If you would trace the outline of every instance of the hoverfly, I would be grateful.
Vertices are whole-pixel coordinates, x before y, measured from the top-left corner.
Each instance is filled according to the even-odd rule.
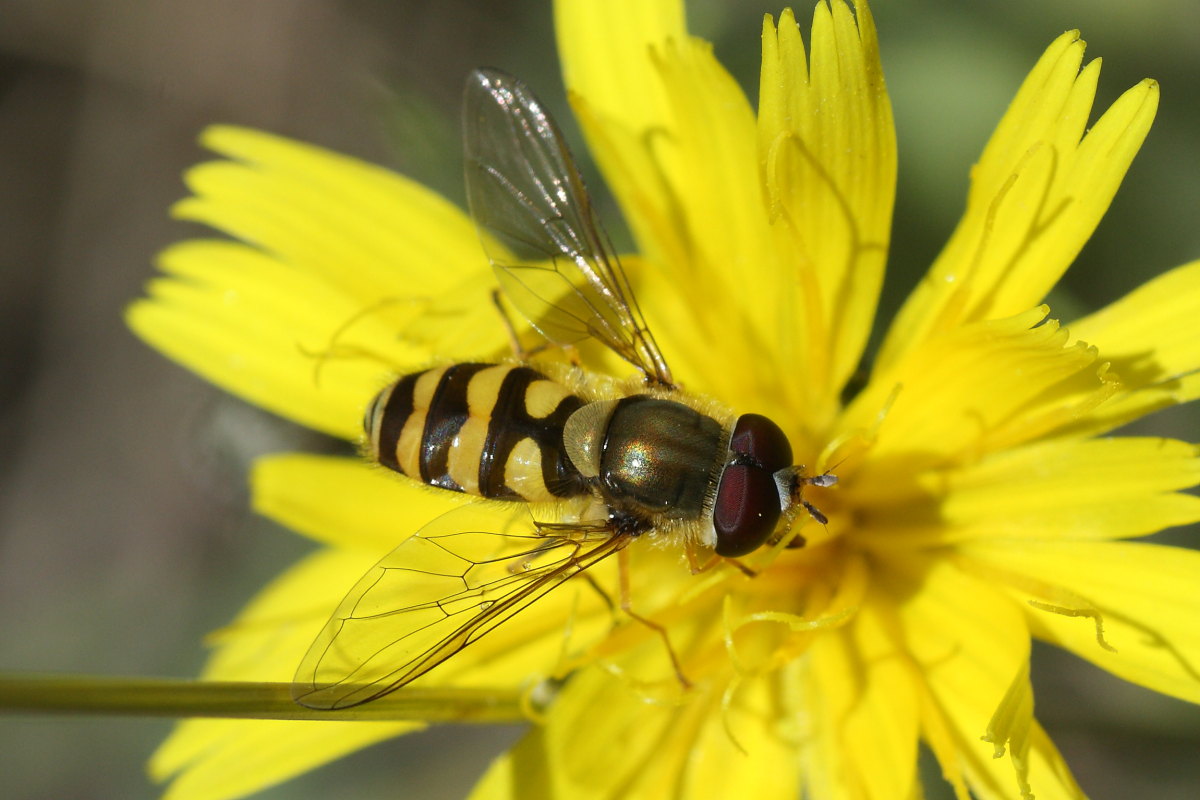
[[[564,346],[590,339],[601,343],[642,372],[642,385],[619,396],[593,396],[526,363],[457,363],[403,376],[381,392],[366,411],[364,424],[370,456],[380,464],[432,486],[514,503],[574,503],[577,511],[557,523],[532,521],[497,532],[496,508],[470,504],[446,513],[407,539],[356,583],[311,646],[296,673],[292,696],[305,707],[341,709],[380,698],[424,674],[567,581],[652,530],[685,532],[691,541],[732,559],[759,548],[801,507],[823,523],[820,512],[800,496],[804,485],[831,486],[837,479],[829,474],[809,477],[793,463],[791,445],[778,425],[757,413],[718,419],[677,388],[602,227],[558,127],[523,83],[496,70],[476,70],[468,80],[463,104],[467,199],[484,246],[507,300],[549,341]]]

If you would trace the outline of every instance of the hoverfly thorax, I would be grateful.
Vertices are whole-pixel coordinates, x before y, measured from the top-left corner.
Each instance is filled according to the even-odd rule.
[[[587,405],[569,418],[565,430],[568,455],[577,469],[592,480],[602,499],[615,511],[661,523],[699,519],[708,504],[712,482],[722,465],[724,432],[720,422],[682,403],[640,394],[613,401],[603,401]]]

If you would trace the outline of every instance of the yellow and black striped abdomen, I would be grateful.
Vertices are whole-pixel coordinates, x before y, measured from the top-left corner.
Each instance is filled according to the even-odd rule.
[[[540,502],[587,494],[586,481],[572,465],[563,446],[563,427],[568,417],[585,402],[566,388],[527,366],[461,363],[407,375],[381,392],[368,410],[364,423],[372,455],[380,464],[431,485],[490,498]]]

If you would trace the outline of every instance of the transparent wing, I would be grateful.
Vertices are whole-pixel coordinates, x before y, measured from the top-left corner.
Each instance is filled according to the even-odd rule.
[[[613,533],[606,524],[538,527],[528,516],[504,532],[496,532],[495,507],[467,505],[444,514],[398,546],[359,580],[331,617],[302,660],[292,686],[293,699],[304,706],[321,709],[342,709],[374,700],[393,691],[443,662],[570,578],[624,547],[631,537]]]
[[[641,370],[650,381],[671,387],[671,374],[645,322],[620,263],[596,215],[575,163],[558,129],[529,89],[514,77],[495,70],[476,70],[469,76],[464,97],[464,142],[466,187],[470,209],[503,291],[517,309],[548,339],[563,346],[593,337]]]

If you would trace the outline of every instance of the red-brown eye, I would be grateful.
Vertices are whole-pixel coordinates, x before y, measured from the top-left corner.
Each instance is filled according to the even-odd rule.
[[[733,464],[726,467],[721,478],[714,507],[713,522],[716,533],[715,553],[724,557],[737,557],[748,554],[763,544],[771,535],[781,515],[781,506],[777,487],[772,472],[758,466]]]
[[[790,443],[781,428],[767,417],[757,414],[744,414],[738,418],[730,443],[730,450],[738,456],[737,463],[750,463],[760,466],[770,473],[792,466],[792,449]]]

